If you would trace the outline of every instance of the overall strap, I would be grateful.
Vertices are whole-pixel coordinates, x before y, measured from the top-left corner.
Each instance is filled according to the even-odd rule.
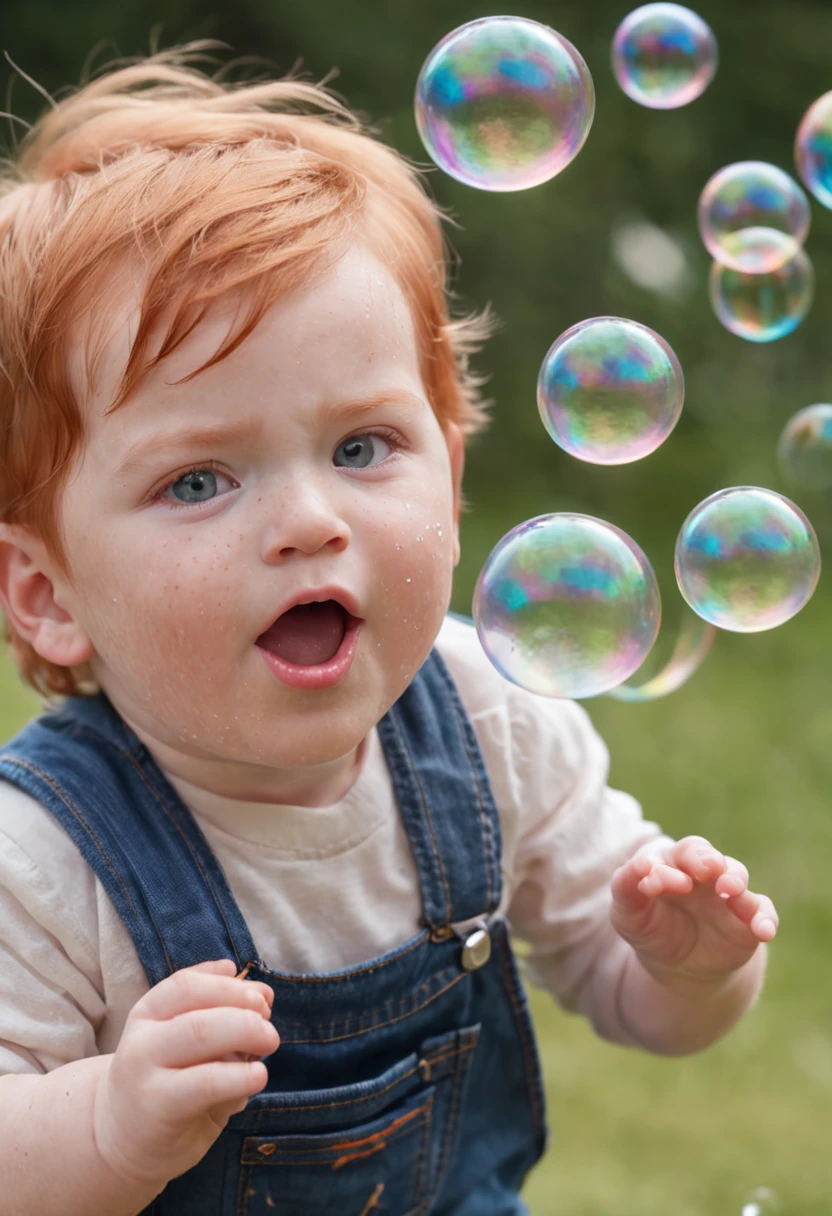
[[[499,819],[485,765],[474,732],[449,671],[434,649],[407,689],[378,725],[395,792],[419,871],[426,922],[434,934],[446,936],[454,924],[490,915],[498,906],[500,897],[500,836]]]
[[[24,790],[49,810],[72,839],[106,891],[130,933],[151,986],[178,969],[211,958],[233,957],[239,967],[258,958],[251,936],[222,871],[193,816],[158,767],[150,753],[122,719],[102,692],[94,697],[70,697],[62,707],[33,720],[0,750],[0,777]]]

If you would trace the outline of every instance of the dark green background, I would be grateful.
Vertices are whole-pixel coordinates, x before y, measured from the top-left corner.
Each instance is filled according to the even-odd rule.
[[[678,526],[698,500],[727,485],[758,484],[790,494],[809,513],[825,549],[832,538],[832,498],[789,488],[776,468],[775,443],[785,421],[801,406],[832,399],[828,337],[832,312],[832,215],[815,202],[807,247],[818,276],[814,309],[795,334],[766,346],[751,345],[723,331],[709,309],[706,284],[709,261],[696,231],[696,198],[711,173],[730,161],[763,158],[793,173],[794,132],[809,103],[832,87],[832,4],[802,0],[699,4],[720,41],[720,71],[705,96],[679,111],[649,111],[624,97],[609,66],[610,39],[630,6],[605,0],[568,0],[561,4],[522,3],[510,11],[552,24],[580,49],[596,81],[597,109],[593,129],[578,159],[554,181],[526,193],[490,195],[470,189],[433,170],[430,187],[459,223],[451,238],[462,263],[454,279],[461,311],[493,304],[503,327],[477,361],[495,403],[491,430],[470,448],[466,485],[469,502],[455,605],[467,612],[477,571],[497,538],[522,518],[566,508],[603,516],[628,531],[646,549],[660,577],[670,638],[682,611],[671,571]],[[586,705],[611,747],[613,780],[641,797],[646,812],[676,835],[698,832],[750,865],[753,888],[770,892],[783,917],[762,1002],[732,1035],[704,1055],[671,1062],[608,1046],[541,996],[535,1002],[556,1138],[527,1192],[536,1216],[738,1216],[752,1187],[771,1185],[782,1199],[784,1215],[827,1216],[832,1206],[832,1172],[828,1150],[832,1097],[829,869],[832,847],[828,793],[832,779],[830,583],[824,576],[813,600],[798,618],[768,635],[721,635],[705,668],[674,697],[641,707],[596,700]],[[96,61],[147,52],[154,27],[162,47],[201,36],[224,39],[240,54],[264,55],[277,75],[300,60],[315,80],[338,67],[336,87],[398,150],[426,163],[412,117],[412,92],[420,65],[432,46],[456,24],[502,10],[456,0],[409,3],[241,0],[237,4],[150,0],[6,1],[0,14],[2,45],[19,66],[51,92],[78,81],[92,48]],[[686,406],[676,431],[658,452],[631,467],[601,468],[575,462],[548,441],[536,413],[534,390],[539,363],[555,336],[576,322],[599,313],[626,316],[656,328],[674,347],[686,375]],[[671,300],[632,284],[613,259],[612,234],[632,219],[655,222],[681,244],[690,265],[690,290]],[[5,664],[2,730],[7,735],[36,708]],[[30,121],[43,102],[23,80],[15,81],[10,108]]]

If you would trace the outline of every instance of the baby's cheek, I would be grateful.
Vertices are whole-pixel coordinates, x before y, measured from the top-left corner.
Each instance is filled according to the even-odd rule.
[[[448,607],[453,573],[453,539],[448,530],[435,523],[429,523],[414,531],[412,525],[403,531],[384,567],[384,576],[379,580],[380,604],[394,645],[402,649],[401,658],[405,667],[412,668],[414,661],[413,654],[427,653]]]
[[[96,613],[97,650],[113,669],[129,669],[158,689],[159,678],[174,680],[177,674],[198,667],[202,677],[209,682],[222,654],[216,640],[229,637],[236,600],[229,569],[220,569],[214,556],[184,551],[179,560],[166,564],[138,552],[128,567],[121,565],[121,578],[109,578],[96,599],[103,610]]]

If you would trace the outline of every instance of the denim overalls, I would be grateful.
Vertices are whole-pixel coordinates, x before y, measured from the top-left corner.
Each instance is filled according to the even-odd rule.
[[[195,820],[145,748],[103,695],[73,698],[30,723],[0,751],[0,775],[38,799],[58,820],[93,869],[127,926],[151,986],[185,966],[229,956],[249,979],[263,981],[274,989],[273,1019],[282,1042],[267,1062],[269,1082],[229,1124],[199,1164],[171,1181],[146,1211],[153,1216],[510,1216],[528,1212],[517,1191],[545,1145],[543,1098],[534,1038],[504,919],[494,915],[500,899],[500,825],[481,754],[448,670],[435,650],[378,727],[398,803],[420,875],[424,929],[387,955],[336,973],[293,976],[272,971],[260,957],[223,874]]]

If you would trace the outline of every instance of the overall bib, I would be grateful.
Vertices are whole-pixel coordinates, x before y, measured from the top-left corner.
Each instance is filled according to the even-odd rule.
[[[525,1175],[543,1151],[545,1139],[542,1086],[532,1027],[504,919],[496,915],[501,889],[499,821],[481,752],[448,670],[435,650],[378,728],[420,879],[424,929],[390,953],[336,973],[292,976],[271,970],[259,954],[225,877],[191,813],[105,695],[75,697],[30,723],[0,750],[0,775],[37,799],[54,815],[93,869],[132,936],[150,985],[200,961],[230,956],[249,979],[263,981],[274,990],[273,1020],[282,1042],[267,1062],[269,1081],[228,1124],[201,1162],[168,1184],[145,1212],[151,1216],[518,1216],[528,1210],[518,1194]]]

